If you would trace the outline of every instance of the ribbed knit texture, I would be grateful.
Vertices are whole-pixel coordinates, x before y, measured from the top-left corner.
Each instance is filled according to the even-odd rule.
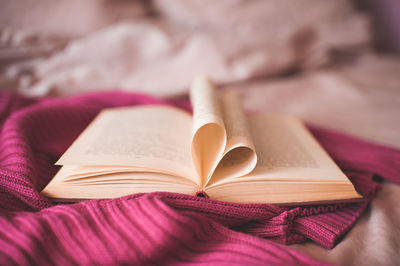
[[[39,98],[27,98],[7,93],[0,93],[0,264],[37,264],[41,265],[56,264],[66,265],[75,264],[217,264],[318,264],[319,262],[282,244],[300,243],[309,239],[327,248],[332,248],[339,237],[343,236],[365,209],[379,187],[372,178],[379,177],[396,183],[400,182],[400,152],[389,148],[371,144],[323,129],[311,128],[314,135],[351,179],[358,191],[368,198],[367,202],[334,204],[303,207],[280,207],[263,204],[238,204],[219,202],[205,198],[169,193],[138,194],[110,200],[94,200],[68,205],[56,205],[38,193],[59,169],[53,164],[101,109],[107,107],[146,104],[172,104],[143,95],[112,92],[86,95],[65,99]],[[187,109],[189,104],[184,101],[173,103]]]

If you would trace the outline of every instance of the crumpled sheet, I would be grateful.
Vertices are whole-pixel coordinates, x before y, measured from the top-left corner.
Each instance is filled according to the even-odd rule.
[[[137,17],[133,20],[116,23],[82,37],[70,40],[63,48],[47,57],[17,64],[6,68],[4,72],[7,79],[14,80],[20,92],[33,95],[69,95],[94,90],[116,88],[139,92],[144,92],[159,96],[170,96],[185,92],[193,77],[200,73],[207,74],[219,84],[225,84],[257,77],[266,77],[302,69],[311,69],[331,63],[336,53],[348,53],[359,52],[370,47],[369,19],[366,15],[355,11],[349,2],[344,0],[323,2],[317,0],[287,1],[241,1],[181,1],[154,1],[153,9],[157,16]],[[9,43],[13,40],[10,34]],[[49,42],[42,40],[43,45]]]

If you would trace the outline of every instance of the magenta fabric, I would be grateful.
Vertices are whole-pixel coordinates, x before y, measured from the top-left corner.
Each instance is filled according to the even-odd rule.
[[[8,93],[0,93],[0,264],[41,264],[192,264],[315,264],[319,262],[283,244],[300,243],[306,241],[313,241],[329,249],[347,232],[362,213],[379,188],[379,184],[374,181],[374,177],[385,179],[400,184],[400,151],[368,143],[327,130],[310,127],[314,135],[351,179],[358,191],[368,198],[365,202],[318,205],[305,207],[294,206],[282,207],[264,204],[237,204],[220,202],[205,198],[169,193],[138,194],[110,200],[94,200],[73,204],[55,204],[39,194],[59,168],[53,164],[101,109],[108,107],[147,104],[172,104],[189,109],[188,101],[164,101],[144,95],[115,92],[107,92],[64,99],[48,98],[28,98]]]

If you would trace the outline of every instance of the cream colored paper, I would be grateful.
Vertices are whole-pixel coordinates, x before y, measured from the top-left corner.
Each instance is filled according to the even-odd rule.
[[[198,189],[198,187],[189,182],[171,182],[171,176],[159,173],[140,172],[132,173],[115,173],[108,175],[93,177],[98,180],[87,180],[86,183],[73,183],[65,182],[65,176],[62,169],[53,179],[45,189],[41,193],[50,198],[54,198],[60,201],[66,200],[69,201],[77,201],[86,199],[109,198],[114,198],[137,193],[141,193],[161,191],[166,191],[193,195]]]
[[[326,200],[342,200],[352,198],[362,198],[355,190],[351,183],[304,126],[301,121],[293,117],[278,115],[266,115],[261,114],[249,116],[249,122],[258,157],[257,165],[253,171],[247,175],[228,179],[220,179],[210,184],[205,191],[211,198],[224,201],[243,203],[257,202],[280,203],[305,202],[318,202]]]
[[[214,86],[206,77],[200,76],[193,81],[190,92],[190,96],[193,109],[193,133],[191,150],[192,152],[192,159],[198,174],[201,180],[201,187],[207,184],[224,152],[227,139],[223,117],[219,101],[216,95]]]
[[[256,168],[252,174],[253,177],[259,176],[264,180],[275,178],[293,180],[317,180],[322,178],[325,180],[340,180],[349,182],[347,178],[305,127],[302,121],[294,117],[281,115],[270,115],[258,114],[250,117],[250,121],[252,133],[258,156],[258,160]]]
[[[176,108],[164,106],[145,106],[143,107],[130,107],[111,109],[102,112],[77,139],[56,164],[63,165],[77,165],[130,166],[162,172],[189,178],[196,183],[200,183],[191,160],[190,148],[191,142],[191,130],[192,120],[190,115]]]
[[[247,117],[243,109],[239,94],[235,91],[227,90],[221,94],[221,106],[227,137],[227,141],[223,156],[214,172],[209,184],[216,182],[222,179],[227,179],[242,176],[250,173],[255,168],[257,161],[257,157],[251,134]]]
[[[236,183],[256,181],[309,181],[332,182],[342,182],[348,184],[352,184],[322,148],[315,140],[300,120],[289,116],[279,115],[270,115],[258,114],[249,116],[250,125],[258,160],[255,169],[247,175],[231,179],[220,179],[219,182],[215,182],[209,187],[216,187],[220,184],[227,183]]]

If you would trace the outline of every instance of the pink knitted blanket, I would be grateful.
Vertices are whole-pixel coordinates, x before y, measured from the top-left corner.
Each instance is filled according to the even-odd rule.
[[[68,205],[56,205],[38,193],[59,169],[53,164],[91,120],[104,107],[146,104],[174,104],[188,109],[188,102],[166,102],[143,95],[111,92],[86,95],[65,99],[41,98],[28,98],[6,93],[0,93],[0,264],[114,264],[118,263],[133,264],[266,264],[318,264],[319,262],[282,244],[298,243],[311,240],[327,248],[332,248],[340,237],[347,232],[367,206],[369,202],[335,204],[304,207],[282,207],[260,204],[232,204],[202,198],[170,193],[157,193],[133,195],[111,200],[94,200]],[[400,184],[400,152],[389,148],[371,144],[322,129],[311,128],[314,135],[351,179],[358,191],[370,200],[379,188],[373,177],[378,177]]]

